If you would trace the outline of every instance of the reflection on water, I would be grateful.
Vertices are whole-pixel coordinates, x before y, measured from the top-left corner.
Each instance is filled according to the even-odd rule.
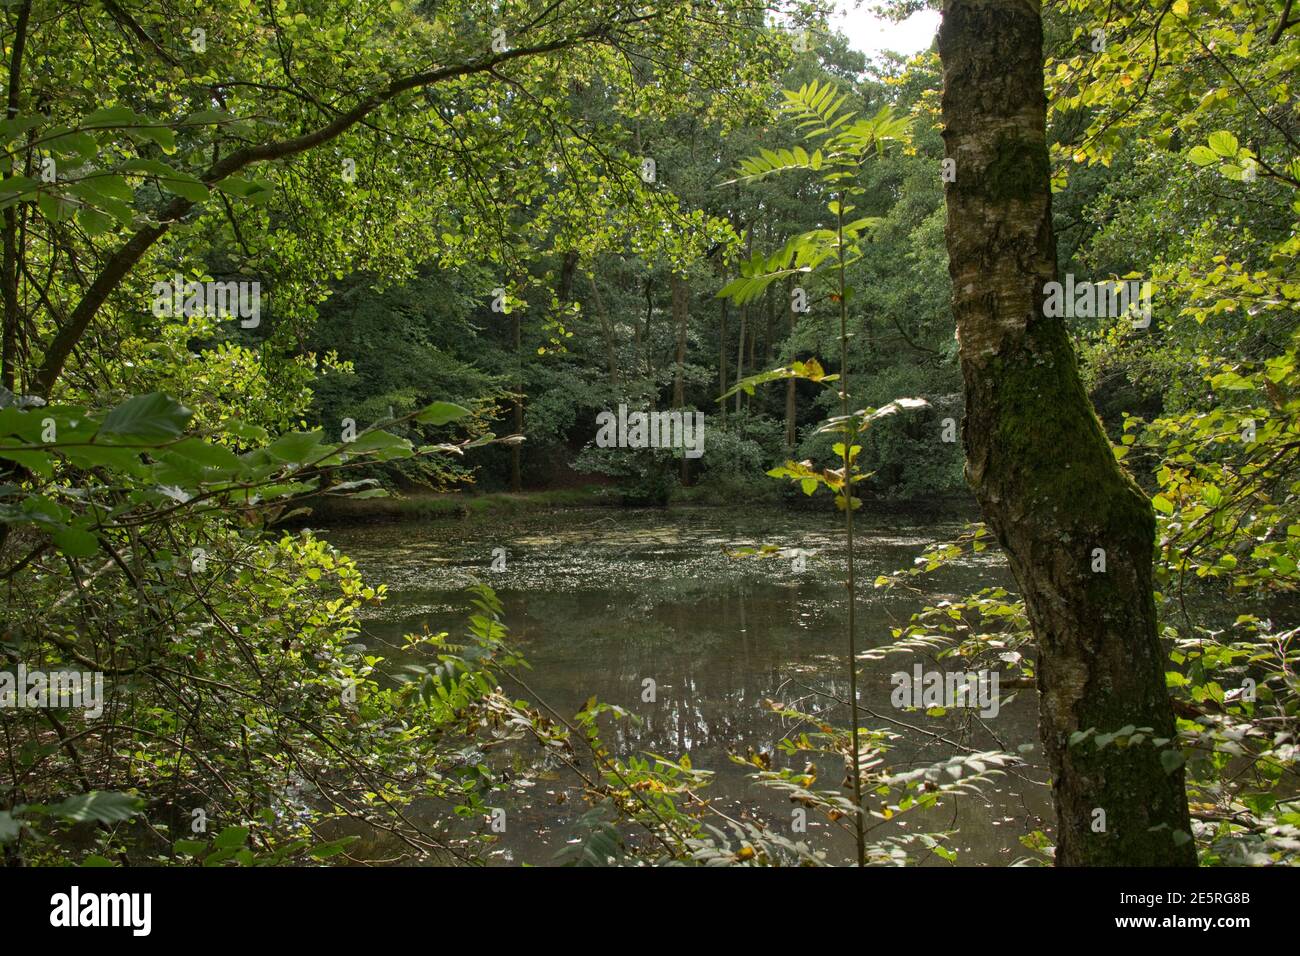
[[[568,717],[593,695],[637,714],[640,722],[619,721],[606,742],[621,756],[652,753],[675,759],[688,753],[693,766],[717,772],[710,793],[730,816],[761,815],[784,826],[792,816],[786,797],[754,784],[728,755],[771,750],[777,740],[795,730],[762,705],[764,700],[800,701],[805,710],[824,710],[829,722],[847,725],[844,662],[842,533],[829,515],[756,510],[737,515],[711,509],[621,511],[581,509],[536,516],[338,528],[326,536],[356,560],[369,579],[389,584],[391,599],[366,622],[365,638],[375,651],[396,660],[402,635],[417,630],[462,632],[466,606],[462,589],[474,577],[493,585],[504,604],[512,641],[532,663],[523,697],[538,697]],[[956,536],[962,523],[874,518],[866,514],[855,557],[859,576],[859,648],[889,643],[889,627],[904,624],[920,606],[1011,580],[999,555],[989,551],[919,580],[923,592],[877,591],[869,585],[876,575],[904,568],[930,543]],[[1004,864],[1027,855],[1017,837],[1050,821],[1048,793],[1032,763],[999,782],[990,807],[969,798],[885,825],[875,833],[957,830],[951,842],[961,864]],[[547,773],[520,781],[506,807],[509,824],[496,853],[500,863],[548,863],[586,807],[567,775]],[[901,736],[887,762],[894,769],[938,761],[955,751],[926,733],[952,729],[890,707],[891,672],[910,669],[914,659],[902,655],[866,665],[859,678],[859,693],[868,726],[889,728]],[[974,721],[963,744],[978,749],[1011,749],[1036,740],[1036,703],[1023,693],[988,721]],[[838,861],[852,857],[851,836],[811,815],[806,839]],[[729,558],[727,550],[763,544],[800,549],[809,557],[802,573],[791,556],[756,559]],[[819,759],[819,787],[834,787],[843,778],[843,768]],[[505,570],[491,571],[494,549],[505,548]],[[642,702],[647,679],[654,682],[655,702]]]

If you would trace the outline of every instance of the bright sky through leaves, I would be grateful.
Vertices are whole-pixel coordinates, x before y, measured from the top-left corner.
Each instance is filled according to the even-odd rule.
[[[851,47],[871,55],[888,50],[909,55],[919,52],[929,47],[937,30],[940,19],[939,12],[932,10],[921,10],[900,24],[875,16],[866,4],[855,8],[855,0],[836,0],[836,11],[832,17],[832,25],[848,36]]]

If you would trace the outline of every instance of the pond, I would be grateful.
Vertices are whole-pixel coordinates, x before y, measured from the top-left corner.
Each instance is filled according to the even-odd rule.
[[[749,508],[638,510],[598,508],[518,516],[336,527],[325,536],[356,560],[370,581],[388,583],[391,598],[364,621],[363,639],[375,653],[400,661],[401,635],[425,629],[462,634],[468,606],[463,588],[476,577],[492,586],[504,604],[511,642],[529,659],[528,688],[507,688],[512,695],[543,701],[568,718],[591,697],[624,707],[640,719],[621,722],[607,742],[618,755],[689,756],[692,766],[717,773],[708,792],[728,816],[759,816],[787,826],[793,817],[788,796],[754,782],[728,755],[767,751],[792,728],[763,704],[777,699],[824,711],[828,722],[848,726],[844,669],[842,528],[830,514]],[[961,520],[872,516],[868,507],[858,517],[859,649],[882,644],[922,606],[1012,581],[1000,554],[994,548],[917,579],[922,592],[873,589],[875,575],[907,568],[926,546],[955,537],[965,525]],[[1003,865],[1032,856],[1018,838],[1051,823],[1050,797],[1036,749],[1022,766],[985,791],[988,799],[950,798],[934,810],[907,814],[874,830],[873,835],[945,831],[960,865]],[[508,798],[492,797],[509,821],[491,858],[500,864],[549,864],[587,807],[573,778],[556,772],[519,779]],[[891,672],[911,670],[914,658],[899,655],[863,666],[858,683],[866,726],[888,728],[902,737],[886,759],[894,770],[938,762],[956,751],[926,733],[952,730],[917,711],[902,712],[890,706]],[[1005,703],[994,718],[974,720],[963,743],[976,749],[1011,749],[1036,742],[1036,698],[1028,691]],[[853,859],[852,834],[811,812],[803,839],[838,863]],[[736,558],[727,552],[765,544],[799,549],[806,557],[801,571],[790,557]],[[818,761],[818,789],[837,787],[845,772],[825,756]],[[921,854],[925,865],[949,865],[937,856]]]

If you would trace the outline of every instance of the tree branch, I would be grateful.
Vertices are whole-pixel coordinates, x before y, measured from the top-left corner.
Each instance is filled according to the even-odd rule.
[[[1280,40],[1283,33],[1292,26],[1300,24],[1300,20],[1292,21],[1289,18],[1293,3],[1293,0],[1286,0],[1278,22],[1268,41],[1270,45],[1276,45]]]
[[[464,64],[427,71],[392,81],[387,87],[368,96],[321,127],[299,136],[240,149],[213,163],[198,179],[210,186],[255,163],[277,160],[300,154],[332,140],[359,123],[371,113],[403,93],[455,79],[488,72],[505,63],[567,49],[584,41],[602,38],[615,26],[628,26],[654,18],[653,13],[599,26],[547,43],[505,51]],[[142,228],[112,254],[46,350],[43,362],[32,381],[32,393],[48,398],[70,354],[106,300],[151,247],[197,204],[177,195],[161,211],[158,222]]]
[[[17,241],[18,211],[16,205],[10,205],[3,212],[3,259],[0,268],[0,297],[3,301],[3,340],[0,346],[0,384],[11,391],[15,389],[18,327],[20,323],[18,295],[18,265],[19,253]],[[7,78],[7,98],[5,119],[11,120],[18,116],[22,63],[32,0],[24,0],[18,11]],[[6,177],[13,174],[13,159],[9,157],[0,171]]]

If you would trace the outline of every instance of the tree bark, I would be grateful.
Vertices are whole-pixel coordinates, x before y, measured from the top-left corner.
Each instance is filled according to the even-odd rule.
[[[727,355],[727,323],[729,308],[729,302],[727,298],[721,299],[719,359],[719,395],[723,395],[727,392],[728,382]],[[721,411],[721,424],[725,431],[727,426],[727,402],[724,400],[719,402]]]
[[[17,391],[17,352],[18,330],[22,320],[18,294],[18,265],[20,252],[18,242],[18,215],[20,207],[15,203],[5,208],[0,228],[3,232],[2,259],[0,266],[0,300],[3,304],[3,328],[0,349],[0,385],[12,391]],[[23,56],[31,5],[30,0],[25,0],[18,9],[12,42],[8,75],[5,119],[12,120],[17,117],[19,110]],[[0,178],[13,176],[14,163],[12,152],[0,165]]]
[[[736,365],[735,372],[735,382],[739,383],[744,377],[746,332],[749,309],[749,304],[740,307]],[[753,227],[746,229],[746,256],[751,256],[753,245]],[[737,390],[735,397],[735,412],[738,420],[741,411],[744,394],[743,390]]]
[[[748,359],[748,365],[753,375],[757,368],[755,351],[758,332],[758,317],[756,315],[751,325],[749,336]],[[745,397],[745,407],[747,415],[752,413],[753,396],[747,393]]]
[[[797,402],[796,381],[793,377],[786,382],[784,422],[785,426],[784,443],[787,453],[792,451],[796,443],[796,424]],[[794,285],[793,277],[788,277],[785,288],[787,307],[787,334],[793,336],[797,315],[792,297]]]
[[[601,326],[605,349],[608,379],[610,386],[616,388],[618,384],[618,371],[613,330],[593,273],[588,275],[591,287],[593,306]]]
[[[784,446],[788,454],[793,451],[797,440],[796,429],[796,412],[797,400],[796,383],[794,378],[789,378],[787,382],[785,400],[785,413]]]
[[[773,355],[773,339],[775,319],[775,286],[769,286],[766,295],[766,322],[764,334],[763,362],[764,368],[771,368]]]
[[[514,435],[522,435],[524,431],[523,393],[524,389],[522,363],[521,338],[521,326],[519,310],[512,312],[514,349],[516,364],[516,378],[513,408]],[[511,444],[511,491],[519,494],[522,490],[521,445],[516,442]]]
[[[652,335],[652,321],[654,310],[654,294],[653,273],[647,273],[644,288],[646,307],[643,331],[641,337],[644,347],[643,351],[645,362],[644,374],[650,389],[650,400],[652,409],[657,403],[657,392]]]
[[[673,399],[673,409],[684,410],[684,370],[687,351],[689,311],[689,286],[686,278],[674,272],[670,276],[671,288],[671,304],[677,333]],[[687,484],[689,477],[689,459],[683,454],[681,460],[680,473],[682,485]]]
[[[689,286],[686,280],[674,272],[670,278],[672,312],[677,335],[676,346],[673,398],[673,408],[680,409],[684,404],[684,368],[687,350],[688,312]]]
[[[1165,661],[1157,636],[1152,574],[1154,518],[1150,503],[1118,464],[1082,386],[1065,323],[1043,316],[1044,285],[1057,279],[1046,133],[1040,4],[1034,0],[946,0],[938,45],[945,75],[942,109],[946,155],[957,162],[956,182],[946,184],[947,243],[966,400],[963,434],[968,478],[1019,582],[1038,647],[1041,738],[1053,777],[1058,865],[1195,865],[1181,766],[1168,773],[1151,738],[1174,738],[1174,721],[1165,686]],[[1071,745],[1071,734],[1091,728],[1110,734],[1128,726],[1148,729],[1141,745],[1100,749],[1090,739]]]
[[[745,348],[747,323],[749,306],[747,304],[740,307],[736,367],[736,382],[740,382],[744,377],[745,361]],[[738,419],[742,408],[743,390],[738,390],[735,396],[735,412]]]

